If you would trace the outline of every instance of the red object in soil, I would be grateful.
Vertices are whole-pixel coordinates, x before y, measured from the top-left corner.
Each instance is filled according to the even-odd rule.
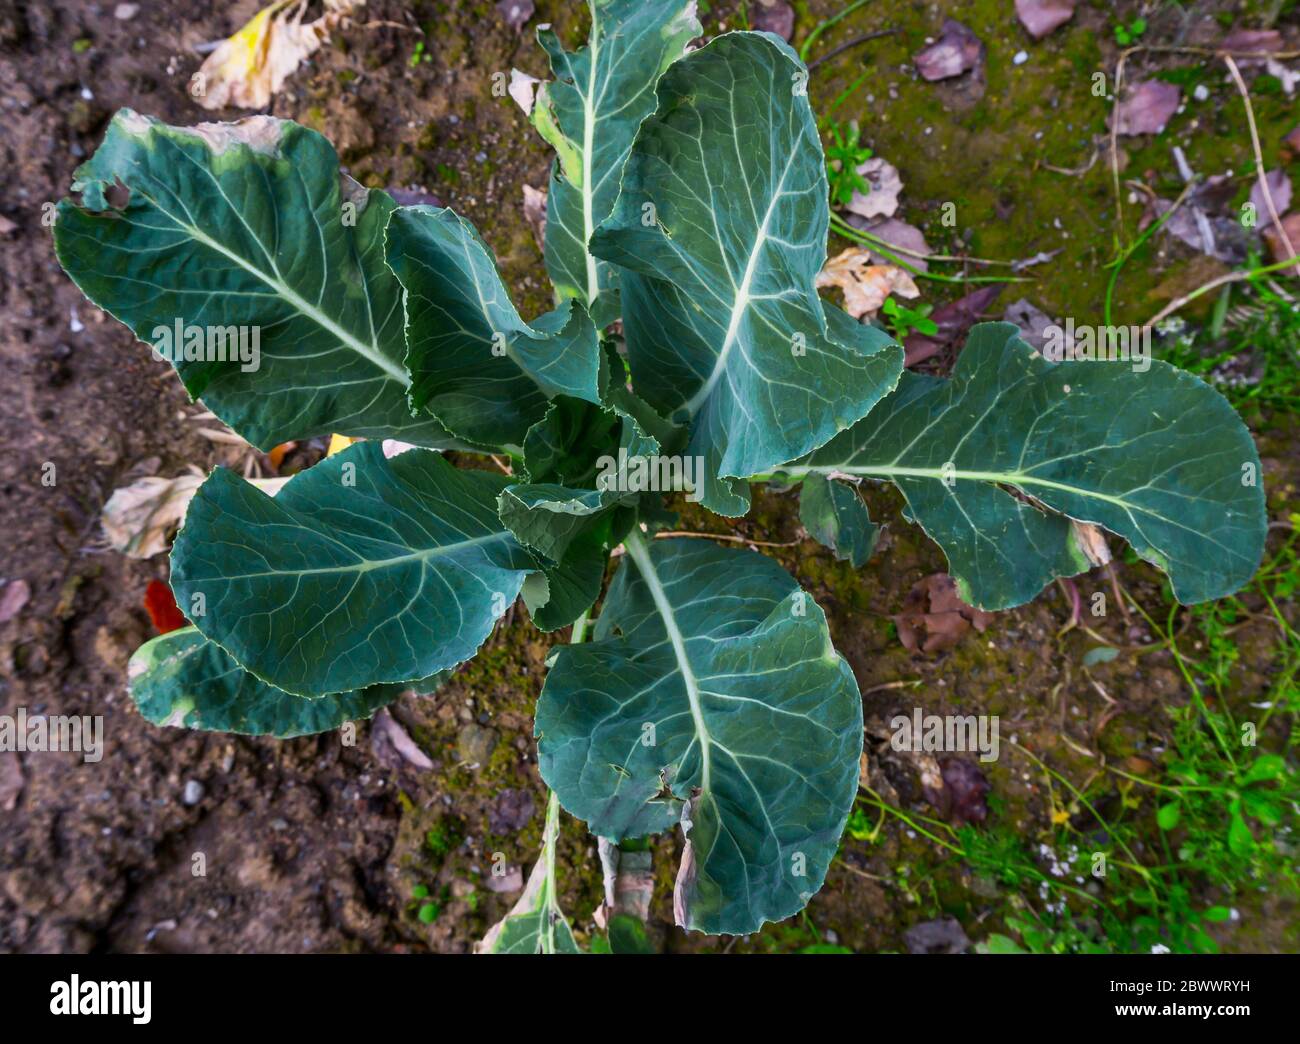
[[[187,626],[188,622],[179,609],[170,586],[163,582],[156,579],[149,581],[144,595],[143,604],[159,634],[164,634]]]

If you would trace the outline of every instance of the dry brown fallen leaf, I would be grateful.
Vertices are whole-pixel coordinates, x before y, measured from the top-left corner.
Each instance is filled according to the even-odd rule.
[[[204,479],[200,474],[184,474],[171,479],[155,476],[142,478],[113,492],[101,513],[102,525],[109,544],[113,549],[133,558],[145,559],[166,551],[170,542],[170,535],[179,525],[194,494]]]
[[[982,63],[985,50],[983,43],[968,26],[949,17],[943,24],[942,34],[938,40],[915,55],[913,61],[920,74],[927,82],[951,78],[978,67]]]
[[[910,274],[897,266],[872,264],[870,250],[858,248],[849,248],[828,261],[816,280],[816,287],[839,287],[844,293],[845,310],[856,319],[874,316],[891,294],[910,299],[921,295]]]
[[[935,335],[928,335],[912,332],[904,340],[906,366],[911,366],[939,354],[964,339],[967,332],[991,306],[1003,289],[1002,284],[989,284],[935,310],[929,317],[936,327]]]
[[[277,0],[262,9],[236,33],[221,43],[206,59],[196,75],[191,88],[196,102],[202,107],[212,110],[228,106],[252,109],[264,108],[302,61],[329,39],[329,33],[366,0],[324,0],[324,14],[309,22],[302,21],[307,7],[307,0]]]
[[[1279,234],[1276,226],[1271,221],[1264,230],[1264,238],[1269,247],[1274,259],[1279,262],[1289,260],[1292,254]],[[1300,249],[1300,211],[1281,216],[1281,223],[1291,244]]]
[[[145,559],[168,550],[171,535],[182,523],[189,504],[198,488],[204,482],[204,476],[196,472],[184,474],[171,479],[155,476],[144,477],[114,491],[101,511],[101,522],[109,544],[115,550],[132,558]],[[289,478],[250,479],[263,492],[274,495]]]
[[[756,31],[770,32],[789,42],[794,34],[795,14],[792,6],[784,0],[758,0],[757,6],[751,5],[749,9],[750,28]]]
[[[1292,199],[1293,188],[1291,180],[1283,169],[1275,169],[1266,173],[1267,189],[1280,216],[1289,209]],[[1252,186],[1249,199],[1259,217],[1259,223],[1263,224],[1268,218],[1270,212],[1265,197],[1265,185],[1257,178]]]
[[[1239,28],[1231,31],[1217,45],[1220,50],[1232,52],[1276,52],[1282,49],[1283,41],[1281,33],[1275,29],[1258,30],[1246,28]],[[1243,55],[1237,58],[1239,65],[1244,68],[1250,66],[1264,64],[1266,58],[1256,55],[1247,57]]]
[[[1020,338],[1041,354],[1047,342],[1049,329],[1058,325],[1055,319],[1047,315],[1026,299],[1022,298],[1007,306],[1003,314],[1003,321],[1012,323],[1020,328]]]
[[[1152,79],[1133,85],[1120,102],[1114,115],[1115,130],[1118,135],[1128,135],[1157,134],[1163,131],[1166,124],[1176,111],[1181,101],[1181,89],[1176,85]]]
[[[1016,0],[1015,6],[1020,22],[1034,39],[1039,39],[1049,34],[1072,18],[1077,0]]]
[[[1161,227],[1161,234],[1173,237],[1199,252],[1229,263],[1236,263],[1246,259],[1247,233],[1237,218],[1208,210],[1199,204],[1197,192],[1193,192],[1191,197],[1169,217]],[[1173,201],[1153,196],[1148,202],[1141,224],[1145,226],[1167,214],[1173,206]],[[1269,220],[1265,211],[1263,221]]]
[[[1071,519],[1071,526],[1076,543],[1092,565],[1105,565],[1113,559],[1106,541],[1104,531],[1096,525]]]
[[[904,611],[893,617],[902,643],[910,652],[937,652],[954,646],[972,626],[982,633],[994,619],[992,614],[968,605],[958,595],[955,581],[948,574],[936,573],[924,578],[912,587],[904,600]]]
[[[928,272],[928,261],[915,255],[930,255],[932,251],[919,228],[895,217],[883,217],[867,220],[851,212],[846,219],[848,224],[870,234],[875,239],[881,240],[885,245],[884,249],[895,255],[902,254],[910,267],[921,273]],[[873,262],[879,264],[888,263],[897,259],[884,254],[881,248],[873,246],[871,250]]]
[[[892,217],[897,211],[899,204],[898,198],[903,188],[903,184],[897,168],[880,157],[872,157],[857,167],[856,171],[870,186],[869,193],[854,192],[846,208],[851,213],[867,219],[882,217]]]

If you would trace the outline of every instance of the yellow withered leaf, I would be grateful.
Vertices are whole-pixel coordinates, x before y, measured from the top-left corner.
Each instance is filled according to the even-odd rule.
[[[324,14],[309,22],[302,21],[307,7],[306,0],[277,0],[263,8],[236,33],[221,43],[205,61],[193,81],[192,92],[198,104],[207,109],[219,109],[227,106],[254,109],[264,108],[302,61],[328,40],[330,31],[366,0],[325,0]]]

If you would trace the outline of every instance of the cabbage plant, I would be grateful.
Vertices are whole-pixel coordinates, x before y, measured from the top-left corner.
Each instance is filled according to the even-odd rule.
[[[851,669],[833,646],[823,612],[778,563],[753,551],[664,533],[675,494],[728,518],[746,514],[753,482],[800,484],[800,515],[809,533],[858,566],[871,554],[877,533],[856,485],[893,482],[914,521],[943,549],[962,598],[989,611],[1015,606],[1090,565],[1078,521],[1105,528],[1165,572],[1182,602],[1209,600],[1240,588],[1259,563],[1266,527],[1257,450],[1225,399],[1194,377],[1156,360],[1145,373],[1109,362],[1049,362],[1003,322],[976,326],[947,380],[905,371],[901,345],[819,297],[813,283],[826,258],[829,189],[803,63],[771,34],[734,31],[688,51],[701,26],[684,0],[596,0],[588,46],[571,53],[543,29],[554,77],[529,98],[532,124],[554,148],[544,252],[556,305],[525,321],[475,227],[450,209],[403,205],[340,174],[336,152],[318,132],[268,116],[180,129],[123,109],[57,209],[58,259],[88,298],[157,349],[161,328],[260,332],[257,367],[224,358],[201,333],[167,354],[189,393],[257,448],[338,432],[362,440],[293,477],[274,498],[220,467],[198,489],[171,555],[171,585],[190,626],[147,642],[130,661],[131,696],[153,723],[289,738],[370,716],[405,691],[429,692],[475,653],[518,597],[542,631],[573,630],[553,653],[536,708],[537,765],[552,794],[542,855],[520,904],[490,940],[492,949],[553,952],[577,949],[554,887],[557,804],[613,843],[681,828],[685,841],[673,899],[678,925],[706,933],[749,933],[799,911],[822,885],[858,789],[863,704]],[[445,450],[498,454],[511,473],[468,465]]]

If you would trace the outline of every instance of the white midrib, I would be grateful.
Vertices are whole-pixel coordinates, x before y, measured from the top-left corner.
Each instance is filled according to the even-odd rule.
[[[289,570],[274,570],[258,573],[223,576],[222,580],[251,579],[269,576],[301,576],[346,573],[364,573],[393,566],[433,559],[468,548],[485,545],[509,537],[507,532],[497,532],[478,537],[468,538],[452,543],[379,560],[363,560],[357,563],[340,566]]]
[[[593,156],[595,124],[594,96],[595,98],[599,42],[596,11],[593,3],[592,8],[592,26],[590,36],[590,66],[588,87],[584,100],[583,188],[584,228],[584,249],[587,273],[587,303],[589,310],[599,294],[599,284],[595,257],[590,252],[590,241],[594,233],[594,207]]]
[[[699,739],[702,759],[700,785],[702,791],[708,794],[710,783],[710,762],[712,741],[703,716],[699,686],[688,657],[683,636],[677,624],[674,611],[651,560],[646,543],[635,526],[625,541],[625,547],[645,582],[664,624],[682,675],[696,732]]]
[[[280,280],[252,264],[207,235],[201,229],[178,221],[191,237],[228,258],[265,283],[303,315],[315,322],[349,348],[383,371],[386,377],[400,383],[405,389],[409,384],[408,376],[402,367],[386,357],[373,345],[366,344],[307,301]]]
[[[1122,498],[1017,472],[997,472],[906,467],[890,465],[862,466],[842,465],[806,466],[782,468],[780,473],[794,477],[801,477],[813,473],[833,473],[869,477],[912,477],[942,480],[955,479],[1011,484],[1017,486],[1027,485],[1053,489],[1113,504],[1126,510],[1135,506]]]
[[[709,397],[724,373],[728,357],[738,339],[740,325],[750,301],[749,290],[767,235],[770,222],[781,194],[785,178],[790,166],[790,159],[786,166],[776,187],[757,233],[740,283],[736,290],[736,295],[723,344],[708,379],[685,405],[688,412],[692,417]]]

